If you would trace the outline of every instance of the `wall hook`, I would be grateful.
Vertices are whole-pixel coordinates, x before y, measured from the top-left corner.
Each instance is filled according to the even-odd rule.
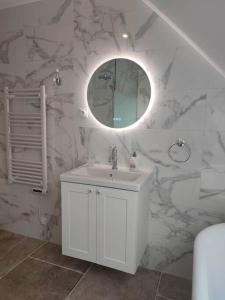
[[[55,75],[54,76],[53,81],[56,86],[61,86],[62,84],[62,78],[60,77],[60,73],[59,69],[56,69]]]

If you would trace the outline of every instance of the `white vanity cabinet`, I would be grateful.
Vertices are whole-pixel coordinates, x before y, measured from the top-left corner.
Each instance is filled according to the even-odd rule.
[[[63,253],[69,256],[75,257],[89,261],[96,262],[96,201],[95,188],[87,185],[63,182],[61,186],[62,200],[62,247]]]
[[[130,273],[135,273],[145,250],[147,238],[147,220],[148,216],[147,193],[147,185],[145,184],[137,191],[126,190],[108,187],[103,187],[62,181],[61,185],[62,189],[62,246],[63,254],[97,263],[106,266]]]

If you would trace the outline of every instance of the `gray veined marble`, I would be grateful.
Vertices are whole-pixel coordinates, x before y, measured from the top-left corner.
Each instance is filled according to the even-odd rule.
[[[208,224],[220,223],[225,221],[225,207],[224,203],[225,191],[224,187],[225,171],[224,164],[218,165],[212,165],[202,170],[201,177],[201,187],[200,194],[199,209],[201,217],[202,222]]]
[[[22,66],[21,64],[13,65],[7,65],[3,64],[5,65],[1,65],[0,76],[0,86],[1,92],[5,86],[7,86],[11,88],[20,87],[24,87],[25,85],[25,74],[24,70],[22,71],[20,71]]]
[[[174,56],[167,67],[164,73],[160,79],[160,81],[162,85],[165,90],[167,89],[171,74],[174,64],[176,56]]]
[[[79,59],[87,73],[89,73],[90,68],[93,63],[96,65],[101,59],[103,53],[108,57],[123,54],[123,50],[127,51],[128,49],[132,49],[131,39],[125,40],[121,37],[123,32],[129,33],[126,27],[126,20],[122,12],[113,9],[106,6],[100,2],[92,0],[80,1],[74,1],[74,40],[76,49],[75,56],[79,56]]]
[[[186,271],[187,266],[191,263],[192,248],[195,235],[195,228],[198,217],[197,207],[198,203],[198,195],[200,172],[195,171],[191,172],[177,172],[172,176],[161,173],[159,169],[156,169],[150,193],[151,200],[150,205],[149,239],[149,246],[146,251],[147,259],[145,256],[143,263],[148,261],[147,266],[162,269],[172,272],[171,271],[177,269],[176,265],[183,264],[183,269],[177,270],[179,275],[183,276],[187,276]],[[189,195],[184,195],[189,192],[190,187],[196,192],[195,197],[190,199]],[[188,273],[190,274],[191,270],[189,268]]]
[[[148,18],[144,24],[139,28],[135,35],[135,39],[136,41],[141,38],[142,38],[145,33],[152,27],[150,26],[153,26],[156,21],[158,17],[158,15],[154,12],[152,12],[152,13]]]
[[[219,170],[224,167],[225,151],[225,131],[205,130],[203,138],[203,150],[202,161],[203,169],[206,168],[211,168],[216,170],[219,169]]]
[[[60,5],[58,9],[58,10],[54,16],[52,16],[49,22],[49,24],[52,24],[59,23],[61,19],[64,15],[67,9],[71,9],[71,5],[73,0],[63,0],[65,1],[61,1]]]
[[[22,30],[15,32],[11,33],[7,33],[5,37],[4,35],[4,38],[0,38],[0,62],[6,64],[12,63],[11,62],[10,52],[11,48],[18,46],[16,44],[15,46],[15,41],[24,37],[24,32]],[[16,55],[18,50],[17,48],[16,50],[12,51],[15,52],[12,54]],[[24,49],[19,49],[22,50]]]
[[[201,95],[197,98],[192,99],[192,102],[187,106],[183,108],[181,107],[180,102],[175,99],[169,99],[168,104],[164,104],[174,113],[172,115],[168,117],[164,124],[165,128],[171,128],[174,123],[180,118],[181,118],[191,110],[195,108],[196,105],[202,101],[205,101],[208,95],[204,94],[202,95]],[[186,99],[183,100],[187,100],[187,97]]]
[[[146,127],[152,129],[194,130],[202,130],[203,128],[205,119],[204,118],[206,105],[207,95],[203,90],[181,90],[177,90],[167,91],[158,91],[157,104],[153,106],[152,111],[149,116],[144,122]]]
[[[44,26],[36,28],[32,28],[26,29],[25,34],[27,42],[28,51],[28,55],[27,59],[31,61],[40,60],[44,61],[49,60],[56,60],[60,58],[60,57],[64,57],[68,58],[73,56],[73,44],[72,40],[73,32],[71,27],[67,26],[52,25],[50,26]]]

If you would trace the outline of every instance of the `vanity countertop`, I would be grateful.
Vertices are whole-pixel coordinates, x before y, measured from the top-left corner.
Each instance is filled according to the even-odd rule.
[[[131,171],[127,168],[119,168],[113,171],[109,165],[103,165],[97,164],[93,166],[84,165],[69,171],[60,175],[60,180],[63,182],[69,182],[99,186],[108,187],[126,190],[135,191],[140,191],[141,187],[147,182],[151,174],[151,170],[150,172],[139,170],[135,171]]]

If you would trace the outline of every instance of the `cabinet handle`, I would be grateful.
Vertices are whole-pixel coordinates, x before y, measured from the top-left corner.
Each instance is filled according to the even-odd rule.
[[[89,194],[93,192],[93,190],[92,189],[88,189],[88,192]]]
[[[100,195],[100,191],[97,190],[96,193],[98,195]]]

